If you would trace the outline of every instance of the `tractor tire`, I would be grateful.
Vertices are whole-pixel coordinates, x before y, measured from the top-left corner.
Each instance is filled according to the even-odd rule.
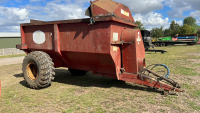
[[[69,70],[72,75],[79,76],[85,75],[87,72],[88,71],[82,70],[81,70],[69,68],[68,70]]]
[[[196,43],[187,43],[187,45],[194,45]]]
[[[51,85],[51,81],[54,80],[55,71],[54,64],[52,61],[52,60],[48,54],[44,52],[39,51],[35,51],[30,53],[26,56],[25,57],[23,61],[22,68],[24,76],[24,78],[28,86],[33,89],[38,89],[45,88]]]
[[[147,43],[144,43],[145,52],[146,51],[147,51],[149,47]]]
[[[161,43],[160,46],[163,47],[165,46],[165,43]]]
[[[157,47],[159,46],[159,43],[155,43],[154,46]]]

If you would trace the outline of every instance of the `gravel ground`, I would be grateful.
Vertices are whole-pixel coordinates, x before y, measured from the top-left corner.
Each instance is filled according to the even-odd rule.
[[[6,65],[15,64],[22,63],[24,58],[24,56],[20,57],[16,57],[10,58],[1,58],[0,61],[0,66]]]

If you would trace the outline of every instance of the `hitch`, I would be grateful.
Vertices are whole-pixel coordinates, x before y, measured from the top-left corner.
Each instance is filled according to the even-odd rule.
[[[165,95],[177,95],[174,92],[184,92],[185,91],[180,89],[181,87],[178,83],[173,80],[169,78],[168,77],[170,73],[169,68],[166,66],[162,64],[154,64],[156,65],[151,65],[146,68],[144,68],[141,72],[137,74],[125,72],[121,74],[120,79],[121,80],[131,82],[142,85],[147,86],[149,86],[155,89],[161,89],[163,90]],[[164,72],[164,71],[159,70],[155,72],[152,70],[156,68],[154,67],[164,67],[165,71],[166,71],[167,68],[167,73]],[[163,75],[160,75],[156,72],[163,72]],[[148,68],[150,67],[153,66],[153,68],[149,69]],[[168,92],[172,92],[174,93],[170,93]]]
[[[183,92],[185,91],[180,89],[181,87],[178,83],[173,80],[167,77],[170,75],[170,71],[168,67],[166,65],[162,64],[156,64],[154,65],[155,66],[151,65],[141,71],[141,76],[144,77],[145,77],[152,80],[157,81],[157,82],[154,87],[152,88],[160,88],[165,92],[164,94],[168,93],[169,94],[175,95],[173,94],[175,93],[169,93],[169,91]],[[162,76],[153,71],[151,71],[156,67],[158,66],[161,66],[165,68],[167,70],[167,74],[166,75],[164,71],[164,76],[163,74]],[[152,66],[153,66],[153,69],[152,67],[150,71],[148,68]],[[161,85],[156,87],[156,84],[157,84]],[[158,72],[163,72],[163,71],[158,70],[160,71]],[[153,76],[148,76],[151,74]]]

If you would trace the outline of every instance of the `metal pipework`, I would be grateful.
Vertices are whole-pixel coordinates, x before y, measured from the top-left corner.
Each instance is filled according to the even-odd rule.
[[[151,73],[156,76],[159,77],[164,80],[170,83],[175,87],[177,88],[181,88],[179,84],[176,82],[174,82],[174,81],[162,76],[161,76],[154,72],[150,70],[146,69],[144,70],[149,71],[147,72]]]

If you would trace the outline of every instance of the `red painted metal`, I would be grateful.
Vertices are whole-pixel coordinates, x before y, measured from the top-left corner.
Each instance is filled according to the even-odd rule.
[[[116,1],[108,0],[97,0],[93,2],[92,3],[91,8],[92,16],[93,18],[104,15],[114,15],[114,16],[124,20],[134,22],[134,20],[130,11],[128,7],[120,3],[114,2]]]
[[[146,76],[142,76],[140,73],[145,67],[145,52],[141,34],[140,30],[133,28],[137,26],[135,23],[130,11],[127,7],[122,4],[115,2],[111,0],[97,0],[91,3],[91,11],[92,19],[96,22],[90,26],[91,19],[84,19],[68,20],[45,22],[41,21],[37,21],[31,20],[31,23],[21,24],[22,44],[17,46],[18,48],[23,50],[28,53],[34,51],[43,51],[49,54],[53,60],[55,67],[66,67],[76,69],[91,71],[95,74],[98,74],[102,76],[105,76],[139,84],[157,87],[161,89],[160,85],[157,85],[157,80],[150,79]],[[41,44],[35,43],[33,39],[33,33],[39,30],[45,34],[45,42]],[[172,90],[173,87],[162,83],[162,88],[168,90]]]

